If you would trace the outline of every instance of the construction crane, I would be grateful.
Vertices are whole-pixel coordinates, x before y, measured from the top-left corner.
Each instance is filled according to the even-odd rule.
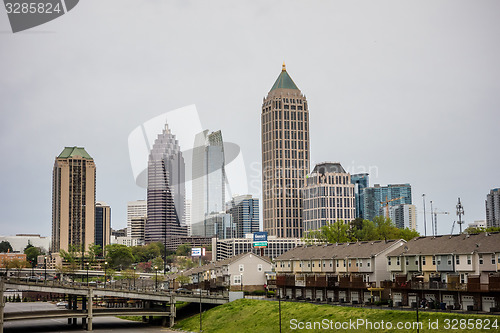
[[[434,228],[434,236],[437,236],[437,215],[440,214],[447,215],[450,213],[448,212],[439,212],[436,210],[431,214],[434,214],[433,226]]]
[[[398,198],[393,198],[395,199],[388,200],[387,196],[386,195],[386,200],[380,202],[381,206],[385,206],[386,210],[386,217],[389,218],[389,203],[395,201],[405,198],[403,196]]]

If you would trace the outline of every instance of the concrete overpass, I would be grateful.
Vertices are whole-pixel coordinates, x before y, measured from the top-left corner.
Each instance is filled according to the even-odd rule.
[[[143,316],[143,320],[148,317],[159,316],[170,319],[170,326],[173,326],[175,317],[175,302],[191,302],[211,304],[223,304],[229,301],[229,292],[215,294],[205,291],[178,293],[160,290],[155,287],[134,287],[119,285],[104,284],[96,287],[88,286],[84,283],[71,283],[59,281],[30,282],[11,278],[9,279],[0,279],[0,333],[3,333],[3,325],[4,321],[55,318],[68,318],[68,323],[76,324],[77,318],[81,318],[82,324],[88,331],[92,331],[92,319],[97,316],[107,316],[128,315]],[[64,294],[68,296],[68,310],[30,312],[4,313],[5,302],[3,297],[5,289],[13,289],[23,291],[28,291]],[[94,306],[95,298],[111,298],[125,300],[133,300],[138,308],[132,308],[122,305],[128,305],[127,303],[115,303],[124,307],[100,309]],[[80,308],[77,307],[80,302]]]

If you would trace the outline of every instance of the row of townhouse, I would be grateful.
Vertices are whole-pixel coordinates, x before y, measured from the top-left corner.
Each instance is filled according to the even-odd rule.
[[[350,302],[357,303],[366,302],[370,300],[377,300],[383,296],[380,281],[388,280],[391,274],[386,270],[387,254],[404,244],[405,240],[392,240],[384,241],[377,241],[315,245],[300,247],[287,252],[275,259],[276,279],[279,294],[287,298],[323,301]]]
[[[417,301],[417,296],[420,298],[446,304],[447,308],[470,310],[495,311],[500,300],[500,233],[481,233],[473,235],[461,235],[426,237],[420,237],[410,240],[403,246],[393,251],[387,255],[387,268],[391,275],[392,300],[403,305],[410,305]]]
[[[407,242],[403,240],[377,241],[306,246],[293,249],[275,259],[278,292],[284,297],[322,301],[358,303],[391,298],[396,305],[409,306],[416,306],[422,299],[452,309],[495,311],[500,303],[500,233],[483,233],[475,235],[462,235],[427,237],[418,237]]]
[[[256,255],[253,253],[249,252],[236,256],[197,267],[168,276],[168,280],[169,286],[175,288],[182,287],[190,289],[195,289],[200,288],[204,290],[218,291],[223,290],[243,290],[247,291],[262,290],[266,289],[267,277],[273,270],[273,265],[270,259],[266,257]],[[182,285],[178,282],[181,280],[185,282]],[[179,279],[181,275],[188,278]]]

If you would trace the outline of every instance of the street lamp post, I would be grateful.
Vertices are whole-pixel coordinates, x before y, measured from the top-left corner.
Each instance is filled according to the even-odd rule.
[[[240,274],[240,288],[242,292],[243,290],[243,280],[242,282],[243,278],[243,274]]]
[[[157,284],[157,274],[158,268],[157,266],[153,267],[155,268],[155,290],[156,292],[158,287]]]
[[[105,275],[104,284],[104,288],[106,288],[107,278],[107,263],[108,265],[107,261],[104,263],[105,267]]]
[[[202,332],[202,297],[201,286],[200,273],[198,273],[198,282],[199,288],[200,300],[199,304],[200,308],[200,332]]]
[[[135,285],[136,271],[136,266],[134,266],[133,269],[134,269],[133,276],[133,285],[134,291],[136,286]]]
[[[46,282],[47,278],[47,256],[45,256],[44,259],[44,283]]]
[[[89,285],[89,264],[91,263],[87,262],[86,264],[87,268],[87,288]]]

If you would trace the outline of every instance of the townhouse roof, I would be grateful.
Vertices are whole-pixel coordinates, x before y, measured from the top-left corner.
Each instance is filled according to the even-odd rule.
[[[272,265],[272,261],[267,257],[255,255],[255,254],[251,252],[246,252],[248,253],[244,253],[222,260],[209,263],[202,266],[192,268],[181,273],[172,274],[167,277],[170,279],[174,279],[181,275],[187,276],[192,275],[223,267],[224,266],[229,265],[236,262],[245,257],[252,255]]]
[[[390,240],[386,241],[382,240],[341,243],[322,245],[318,245],[300,246],[286,252],[275,259],[276,261],[285,260],[306,260],[329,259],[363,258],[368,258],[379,255],[382,252],[405,242],[405,241],[401,239],[399,240]]]
[[[432,255],[467,254],[478,253],[496,253],[500,252],[500,232],[488,233],[451,235],[416,237],[388,254],[388,256],[393,256]]]

